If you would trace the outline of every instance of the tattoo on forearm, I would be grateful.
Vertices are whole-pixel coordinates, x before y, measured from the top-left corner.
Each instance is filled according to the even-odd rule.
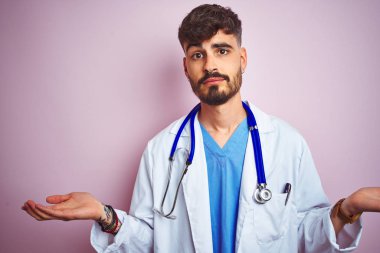
[[[104,210],[106,217],[107,218],[102,218],[101,216],[98,220],[99,225],[102,227],[102,231],[110,233],[114,235],[116,235],[118,232],[122,224],[120,220],[118,218],[116,213],[111,206],[104,205]]]
[[[106,214],[106,216],[108,221],[112,219],[112,211],[106,206],[104,206],[104,210]]]
[[[104,211],[106,215],[106,218],[99,217],[98,222],[104,226],[107,226],[112,220],[112,212],[105,204],[104,207]]]

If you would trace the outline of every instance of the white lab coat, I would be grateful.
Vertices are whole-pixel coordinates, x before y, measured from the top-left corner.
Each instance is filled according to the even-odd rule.
[[[346,226],[337,239],[330,219],[330,206],[323,190],[309,150],[303,138],[294,129],[284,122],[263,112],[251,105],[259,128],[265,169],[268,187],[273,193],[272,199],[264,205],[257,204],[252,197],[256,187],[256,173],[252,143],[250,137],[247,143],[240,194],[236,238],[236,252],[274,253],[281,252],[312,252],[319,253],[343,251],[350,251],[356,248],[361,234],[361,221]],[[196,148],[193,162],[184,178],[174,213],[178,217],[174,220],[164,218],[154,212],[153,208],[160,209],[162,199],[168,176],[168,158],[175,135],[183,119],[183,117],[161,132],[149,142],[143,155],[136,181],[129,215],[122,211],[116,210],[123,224],[118,234],[114,237],[101,231],[98,224],[94,224],[91,234],[91,243],[98,252],[160,252],[165,253],[178,252],[185,253],[189,252],[208,253],[212,252],[212,239],[207,170],[202,134],[198,120],[195,121]],[[176,164],[185,162],[184,149],[189,150],[189,126],[184,129],[178,144],[179,155],[173,168],[173,177],[165,207],[166,212],[170,209],[181,168]],[[286,194],[282,192],[286,183],[291,183],[292,189],[287,205],[285,205]]]

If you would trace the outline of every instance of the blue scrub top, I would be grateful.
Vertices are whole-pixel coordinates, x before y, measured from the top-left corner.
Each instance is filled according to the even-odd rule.
[[[245,154],[248,137],[248,128],[247,119],[244,119],[239,125],[223,148],[218,145],[204,127],[201,125],[202,132],[207,165],[209,189],[211,219],[213,246],[213,252],[217,253],[221,252],[225,253],[230,252],[235,252],[235,248],[236,228],[239,204],[239,197],[241,180]]]

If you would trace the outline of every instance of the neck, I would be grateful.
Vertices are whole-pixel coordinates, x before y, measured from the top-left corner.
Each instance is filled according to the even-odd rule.
[[[228,101],[224,104],[216,106],[208,105],[204,103],[201,103],[201,111],[199,112],[198,119],[207,130],[208,132],[221,133],[228,134],[233,132],[240,123],[246,117],[246,113],[242,105],[241,98],[240,94],[238,93]]]

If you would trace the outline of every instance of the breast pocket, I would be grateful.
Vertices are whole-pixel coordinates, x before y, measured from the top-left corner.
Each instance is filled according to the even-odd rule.
[[[285,206],[286,195],[288,194],[285,193],[281,194],[273,194],[271,200],[270,200],[264,204],[259,204],[255,205],[254,210],[254,228],[258,242],[263,243],[272,242],[281,238],[285,235],[289,228],[292,212],[291,213],[292,206],[290,200]]]

